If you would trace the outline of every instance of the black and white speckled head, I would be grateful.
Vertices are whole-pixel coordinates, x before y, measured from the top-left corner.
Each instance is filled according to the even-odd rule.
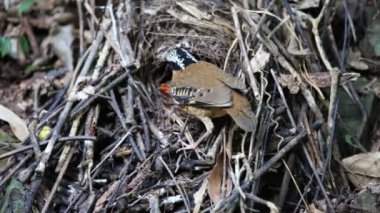
[[[169,51],[165,58],[168,63],[169,61],[170,65],[172,65],[174,70],[179,71],[184,69],[191,64],[198,62],[198,60],[187,51],[185,49],[181,48],[176,48],[170,51]]]

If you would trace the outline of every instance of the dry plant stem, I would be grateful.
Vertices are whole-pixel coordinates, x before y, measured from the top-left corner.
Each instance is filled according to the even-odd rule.
[[[61,169],[63,165],[67,158],[67,156],[71,149],[73,149],[73,144],[69,143],[71,144],[65,144],[65,145],[62,151],[58,161],[57,165],[55,169],[55,172],[58,173]],[[73,122],[69,133],[69,137],[77,135],[77,134],[82,116],[83,115],[79,115]]]
[[[23,146],[22,148],[5,153],[1,155],[0,156],[0,160],[7,158],[19,153],[33,149],[33,146],[31,145],[26,145],[28,146]],[[72,141],[79,140],[96,140],[96,138],[95,137],[85,136],[77,136],[73,137],[62,137],[57,140],[60,142]],[[40,146],[46,145],[48,142],[48,140],[46,140],[40,142]]]
[[[164,134],[164,133],[161,132],[156,125],[153,124],[153,122],[149,121],[149,126],[150,130],[154,136],[158,139],[161,145],[161,147],[166,147],[169,143],[167,139]]]
[[[68,166],[71,161],[73,155],[75,151],[74,149],[70,149],[70,150],[60,171],[59,172],[58,176],[49,194],[41,211],[41,213],[44,213],[48,211],[48,208],[55,193],[65,173]]]
[[[50,157],[52,151],[56,142],[57,141],[60,134],[61,129],[69,115],[71,109],[74,103],[75,99],[72,97],[68,97],[68,103],[66,103],[62,113],[60,115],[58,119],[58,121],[54,129],[51,137],[47,146],[41,156],[40,162],[39,163],[36,169],[36,178],[42,178],[43,175],[45,171],[46,165]],[[75,80],[73,79],[68,92],[70,96],[75,93],[74,82]],[[82,69],[81,74],[85,74],[89,68],[89,64],[88,66],[84,65]],[[75,73],[79,70],[78,66],[77,66],[74,72]],[[34,189],[38,190],[39,186],[35,186]],[[34,183],[38,183],[40,181],[38,181]],[[75,78],[75,75],[72,77]],[[36,193],[34,192],[35,193],[30,193],[32,194]]]
[[[281,66],[287,70],[299,81],[301,90],[302,93],[309,106],[318,119],[322,119],[323,115],[318,107],[314,98],[311,92],[307,87],[306,83],[302,80],[302,78],[293,66],[281,55],[280,54],[277,49],[271,41],[266,39],[265,37],[260,37],[262,36],[258,35],[259,40],[264,44],[277,60]]]
[[[89,56],[92,51],[92,48],[88,48],[85,52],[79,59],[73,72],[72,78],[70,82],[69,83],[67,91],[71,91],[73,88],[75,84],[76,79],[80,70],[87,59],[88,61]],[[94,41],[97,42],[97,40]],[[100,41],[100,36],[99,39]],[[94,45],[96,45],[95,43]],[[103,37],[102,38],[103,40]],[[88,71],[88,68],[87,69]]]
[[[270,213],[276,213],[280,212],[281,209],[280,209],[273,203],[269,201],[263,199],[251,194],[246,194],[247,198],[251,199],[256,202],[266,206],[270,209]]]
[[[254,29],[256,30],[252,32],[252,39],[255,39],[256,35],[258,35],[258,33],[262,28],[267,18],[267,13],[263,13],[261,17],[260,18],[259,22],[258,22],[256,27]],[[270,11],[272,8],[275,2],[276,1],[270,1],[266,8],[263,10],[268,11]],[[246,10],[242,12],[242,13],[246,15],[248,11]],[[270,33],[268,36],[270,37]]]
[[[86,2],[85,0],[84,5],[84,6],[88,13],[90,14],[92,19],[91,20],[93,25],[96,25],[94,24],[98,25],[99,23],[99,21],[94,12],[93,7],[94,9],[94,4],[90,5],[87,0]],[[91,3],[94,3],[92,0]]]
[[[84,50],[84,20],[83,22],[84,16],[83,18],[82,2],[80,1],[76,1],[77,5],[78,16],[79,28],[79,56],[81,56],[83,54]]]
[[[223,171],[228,171],[230,177],[234,185],[239,192],[241,197],[239,198],[243,200],[245,199],[245,195],[238,182],[241,178],[241,174],[239,162],[244,156],[241,152],[240,154],[234,155],[233,154],[232,159],[235,161],[234,166],[234,171],[233,173],[232,168],[228,168],[225,162],[224,163]],[[225,180],[222,181],[224,181],[222,185],[225,185]],[[224,174],[223,179],[225,179],[225,175]]]
[[[81,113],[88,109],[89,105],[96,100],[97,96],[94,95],[87,99],[82,101],[73,109],[71,114],[70,117],[71,119],[76,117]],[[101,94],[107,92],[114,87],[130,76],[129,73],[124,73],[105,86],[100,88],[99,92],[97,92],[97,94]],[[108,75],[113,75],[117,73],[111,73]],[[103,83],[99,85],[99,88],[102,84],[103,86]],[[104,84],[106,83],[105,81]]]
[[[130,125],[134,125],[136,122],[134,118],[134,102],[132,86],[129,84],[128,83],[127,90],[127,103],[125,108],[126,118],[126,123]]]
[[[115,94],[113,89],[111,89],[109,93],[110,93],[111,101],[109,101],[116,114],[119,119],[120,123],[125,130],[127,129],[127,128],[124,116],[122,113],[120,107],[119,109],[119,104],[117,102]]]
[[[290,169],[288,165],[284,160],[282,160],[286,169],[289,172],[285,173],[288,174],[290,178],[291,178],[296,189],[301,198],[300,198],[304,204],[307,211],[308,209],[309,211],[309,208],[307,204],[307,202],[301,191],[300,187],[298,185],[296,180],[295,179],[294,175],[292,173],[291,167]],[[286,196],[286,195],[287,194],[283,195]],[[292,154],[293,156],[293,153]],[[294,165],[294,162],[293,163]],[[287,189],[286,190],[287,192]]]
[[[128,101],[127,100],[127,89],[120,87],[118,87],[117,90],[120,97],[119,97],[121,101],[122,109],[124,113],[125,118],[126,116],[125,123],[129,125],[127,122],[128,115],[127,112]]]
[[[33,185],[32,183],[31,186],[25,199],[24,207],[24,211],[25,213],[29,213],[32,209],[32,204],[36,195],[38,191],[39,186],[41,185],[42,179],[35,176],[33,176],[32,181]]]
[[[96,64],[94,68],[94,70],[91,78],[94,80],[98,78],[99,76],[100,71],[102,70],[105,64],[110,52],[110,45],[108,41],[105,41],[105,43],[102,49],[99,54]]]
[[[125,67],[129,64],[131,63],[135,63],[135,54],[131,45],[131,43],[127,35],[128,32],[125,32],[125,35],[120,32],[121,28],[116,24],[116,20],[114,18],[113,13],[111,13],[112,27],[112,28],[115,33],[115,37],[117,38],[116,42],[118,47],[120,51],[119,56],[122,60],[122,66]],[[120,4],[116,12],[116,16],[118,20],[122,20],[122,16],[123,18],[125,16],[125,12],[124,7],[125,9],[126,7],[129,24],[132,25],[133,20],[133,11],[134,13],[133,7],[131,4],[132,1],[128,0],[125,4]],[[123,45],[121,49],[121,47],[120,42]],[[140,65],[136,64],[134,65],[138,66]]]
[[[292,65],[295,66],[295,64],[296,64],[293,56],[289,54],[289,53],[285,48],[283,45],[284,44],[280,41],[274,36],[269,37],[271,31],[264,25],[261,26],[262,31],[260,33],[264,34],[262,35],[266,34],[267,39],[272,41],[279,50],[280,53],[288,60],[289,60]],[[252,35],[256,36],[260,34],[259,33],[255,34],[256,30],[253,29],[259,29],[259,25],[255,23],[253,19],[249,14],[248,12],[243,10],[242,13],[242,15],[247,24],[250,26],[248,29]],[[259,22],[261,21],[260,19]]]
[[[146,159],[146,147],[145,149],[146,145],[144,143],[142,134],[139,132],[137,132],[135,133],[136,137],[137,144],[140,150],[141,150],[141,154],[143,159]]]
[[[305,197],[310,190],[309,190],[312,185],[314,176],[314,174],[312,174],[311,177],[310,177],[308,182],[305,187],[303,187],[304,189],[304,193],[303,191],[302,197]],[[300,208],[301,203],[302,201],[303,203],[302,198],[300,198],[296,205],[294,210],[293,213],[299,212],[298,209],[299,208]]]
[[[177,182],[175,177],[166,163],[161,156],[158,157],[159,160],[165,168],[173,180],[175,185],[177,189],[181,195],[183,199],[183,201],[185,205],[187,212],[191,212],[191,210],[188,197],[187,194],[185,194],[181,187],[177,184],[179,183]]]
[[[110,44],[116,53],[117,53],[121,60],[120,62],[122,67],[126,70],[125,71],[129,72],[128,68],[127,70],[128,65],[134,62],[134,53],[131,51],[128,52],[127,55],[124,55],[120,47],[120,45],[117,33],[120,32],[117,30],[116,23],[115,16],[114,16],[112,8],[112,4],[107,4],[106,8],[109,13],[111,20],[107,18],[104,18],[101,24],[99,25],[100,29],[99,33],[103,32],[107,40]],[[120,19],[124,7],[124,3],[120,3],[117,10],[117,18]],[[92,9],[93,8],[90,8],[88,4],[84,4],[87,11],[91,14],[95,21],[97,19]],[[132,50],[130,46],[130,41],[127,39],[124,41],[127,46],[129,45],[129,49]],[[108,30],[111,25],[111,29],[109,32]]]
[[[219,150],[224,134],[225,136],[225,127],[223,127],[221,131],[219,133],[217,137],[213,143],[212,147],[208,149],[208,151],[206,155],[207,159],[210,159],[211,162],[215,162],[216,156],[220,149]]]
[[[286,197],[288,193],[291,173],[288,171],[286,171],[283,177],[281,185],[281,188],[276,204],[281,212],[281,210],[282,208],[286,199]],[[287,160],[287,164],[290,171],[292,171],[294,167],[295,161],[295,157],[294,153],[290,153],[290,154]]]
[[[119,119],[122,126],[125,130],[129,130],[128,129],[125,123],[126,123],[125,120],[124,116],[122,114],[118,104],[117,104],[115,95],[114,94],[112,89],[111,92],[110,90],[112,100],[112,104],[111,104]],[[136,155],[139,160],[139,161],[143,161],[144,159],[139,148],[140,147],[136,145],[136,142],[132,136],[128,136],[128,140],[131,144]]]
[[[5,165],[0,168],[0,176],[3,176],[4,174],[5,173],[11,168],[15,165],[16,161],[15,157],[10,158],[12,159],[7,160],[7,164]]]
[[[322,113],[321,112],[316,104],[315,100],[311,92],[307,87],[306,83],[304,82],[299,74],[293,66],[286,59],[278,50],[278,47],[270,40],[264,36],[261,36],[258,32],[257,36],[260,41],[265,45],[270,53],[277,59],[278,63],[287,70],[295,77],[296,77],[300,84],[301,91],[307,102],[310,107],[315,114],[318,119],[322,119],[323,117]],[[250,26],[249,29],[255,29],[256,27],[253,21],[249,15],[245,13],[243,13],[244,18],[246,19],[249,26]]]
[[[85,140],[84,143],[85,154],[84,152],[85,165],[84,163],[86,169],[85,171],[85,175],[83,179],[83,181],[87,180],[88,182],[89,188],[92,193],[92,186],[91,177],[90,173],[93,165],[94,149],[94,142],[91,140]],[[85,134],[88,135],[96,135],[95,131],[99,117],[100,108],[99,104],[94,107],[96,108],[91,109],[87,116],[85,130]]]
[[[73,105],[74,101],[73,99],[69,99],[64,108],[58,119],[58,121],[54,129],[53,130],[52,135],[47,146],[43,152],[39,163],[36,169],[36,174],[39,175],[43,175],[46,167],[46,163],[47,163],[50,157],[52,151],[56,142],[57,141],[60,134],[60,131],[63,126],[64,125],[66,120]]]
[[[327,211],[329,212],[333,212],[333,207],[329,197],[328,196],[327,192],[324,187],[323,183],[318,174],[315,168],[315,166],[312,161],[310,156],[306,148],[306,146],[302,145],[303,151],[312,170],[315,177],[325,199],[325,201],[327,205]]]
[[[230,57],[232,52],[236,45],[238,41],[238,40],[236,37],[232,42],[230,46],[226,56],[225,59],[223,69],[224,73],[225,72],[227,67],[228,61]]]
[[[58,116],[63,109],[64,107],[64,105],[63,105],[59,107],[58,107],[51,113],[46,117],[41,120],[36,127],[36,129],[40,129],[55,117]]]
[[[128,171],[132,162],[134,158],[134,153],[132,153],[127,163],[122,170],[120,175],[119,176],[119,181],[116,182],[116,186],[113,191],[108,197],[108,202],[106,206],[105,205],[105,209],[109,209],[112,208],[112,204],[116,202],[118,196],[122,193],[124,188],[127,183],[127,178],[128,178],[135,174],[129,174]],[[138,175],[144,174],[144,172],[142,172],[150,169],[145,169],[151,165],[147,163],[150,158],[146,160],[134,171],[138,171],[137,175],[135,176],[137,180]],[[138,180],[142,180],[145,178],[143,177],[139,178],[138,179]]]
[[[112,156],[119,147],[126,139],[131,133],[131,131],[134,129],[132,128],[131,128],[123,135],[115,145],[111,151],[106,154],[100,162],[96,165],[94,169],[92,169],[91,174],[95,174],[93,173],[100,168],[108,158]]]
[[[145,87],[140,81],[135,81],[131,76],[128,80],[128,85],[129,83],[140,96],[147,105],[146,107],[153,108],[155,108],[156,107],[151,98],[152,95],[151,92],[148,92]]]
[[[348,85],[343,85],[343,87],[360,109],[362,116],[362,124],[359,128],[358,133],[358,138],[361,138],[363,132],[365,128],[368,118],[367,110],[366,110],[364,105],[360,99],[356,90],[353,86],[352,83],[348,83]],[[333,32],[331,25],[330,23],[327,28],[328,35],[331,43],[332,43],[332,48],[335,58],[339,63],[340,64],[342,64],[338,49],[336,43],[336,41],[334,37]]]
[[[137,14],[138,19],[137,17],[138,32],[136,38],[137,38],[136,43],[134,50],[136,52],[136,61],[139,63],[141,60],[143,55],[144,49],[144,30],[146,30],[147,34],[150,30],[150,27],[146,29],[144,25],[144,23],[146,20],[144,16],[145,10],[145,1],[143,1],[137,6],[140,7],[140,12],[141,13]]]
[[[141,162],[143,162],[145,159],[141,153],[141,151],[134,138],[131,134],[130,136],[127,137],[127,139],[131,144],[134,151],[138,160]]]
[[[184,129],[186,125],[185,124],[178,115],[173,112],[170,112],[166,107],[165,109],[165,113],[169,115],[170,115],[171,119],[175,121],[179,126],[182,129]],[[195,143],[194,142],[194,140],[191,134],[187,128],[186,128],[184,133],[187,140],[191,144]]]
[[[240,49],[242,52],[242,53],[247,71],[248,72],[244,72],[248,75],[250,82],[249,82],[253,92],[256,99],[256,100],[260,100],[261,99],[259,90],[256,80],[253,75],[253,70],[251,66],[247,51],[245,46],[244,41],[240,28],[240,24],[238,19],[237,10],[237,9],[234,5],[231,9],[233,20],[234,20],[235,28],[236,35],[238,39],[239,43]]]
[[[161,212],[159,206],[159,201],[158,196],[153,194],[154,195],[152,195],[148,197],[149,203],[149,208],[151,213],[159,213]]]
[[[253,171],[247,158],[246,157],[245,155],[243,159],[243,164],[245,168],[247,173],[246,178],[248,179],[252,179],[253,177]]]
[[[92,191],[87,194],[86,195],[86,199],[81,203],[76,205],[75,208],[75,209],[79,209],[84,212],[90,212],[90,211],[92,207],[95,202],[95,193]]]
[[[335,125],[335,121],[337,108],[338,97],[337,95],[339,83],[339,70],[336,68],[331,66],[330,62],[328,60],[324,50],[322,46],[322,41],[319,34],[318,26],[331,0],[326,0],[320,13],[317,18],[310,20],[312,24],[312,31],[314,35],[316,45],[320,56],[326,68],[329,72],[331,77],[330,98],[328,116],[327,121],[328,133],[327,142],[326,140],[327,146],[327,154],[323,170],[323,174],[325,174],[330,164],[332,152],[334,136]],[[327,203],[330,208],[331,204]]]
[[[98,50],[101,43],[103,41],[104,35],[101,31],[99,31],[96,36],[95,40],[92,44],[90,48],[89,47],[90,51],[89,54],[79,74],[79,76],[85,76],[88,72],[93,63],[93,62],[98,54]],[[74,86],[73,84],[71,88]]]
[[[30,153],[24,157],[17,165],[13,166],[13,168],[9,171],[7,175],[2,178],[0,184],[0,190],[3,191],[3,188],[10,178],[14,177],[15,173],[33,156],[32,153]]]
[[[357,42],[357,37],[354,24],[350,13],[348,8],[347,1],[345,1],[347,0],[343,1],[344,8],[347,14],[346,13],[348,21],[351,31],[351,32],[354,42]]]
[[[127,67],[128,64],[120,49],[120,45],[118,41],[115,36],[115,29],[116,29],[115,25],[116,21],[113,19],[114,20],[107,19],[109,18],[104,17],[103,21],[99,25],[100,31],[97,33],[103,33],[110,44],[114,50],[119,56],[121,59],[121,63],[123,68]],[[94,12],[90,6],[86,3],[84,5],[86,9],[98,25],[99,22],[94,13]],[[107,7],[107,13],[108,11],[111,16],[111,18],[114,18],[111,4],[107,4],[106,9]],[[112,23],[113,25],[113,34],[109,35],[108,30],[110,27]],[[119,9],[123,7],[123,3],[119,3]]]
[[[294,147],[300,143],[307,134],[304,130],[289,142],[285,147],[280,150],[269,160],[260,168],[255,171],[252,176],[252,179],[244,181],[241,187],[242,190],[246,190],[251,186],[252,182],[253,182],[262,176],[267,171],[277,162],[282,158]],[[221,211],[227,207],[229,207],[226,205],[231,205],[235,202],[239,195],[239,191],[235,189],[230,196],[221,201],[218,205],[215,206],[214,211]]]
[[[268,33],[267,38],[270,39],[271,39],[272,36],[282,28],[284,24],[288,22],[290,18],[290,16],[286,16],[285,18],[284,16],[284,20],[283,18],[280,23],[276,25],[276,27],[274,28]],[[265,13],[264,15],[266,15]]]
[[[315,51],[314,48],[310,39],[307,35],[305,31],[302,27],[298,18],[294,13],[291,8],[288,1],[283,1],[283,4],[286,9],[288,14],[295,25],[296,28],[299,34],[299,35],[306,46],[310,51],[312,53],[316,52]],[[315,72],[315,70],[313,70],[313,66],[311,66],[311,63],[318,64],[318,62],[315,54],[311,54],[310,57],[305,58],[305,60],[309,66],[310,69]],[[304,49],[303,46],[302,49]]]
[[[276,86],[282,100],[284,104],[285,105],[289,120],[290,120],[293,128],[296,128],[297,125],[296,124],[292,114],[287,103],[285,96],[283,92],[283,90],[274,71],[273,69],[270,69],[271,74],[273,78],[275,81]]]
[[[35,160],[36,158],[37,162],[41,154],[41,149],[40,149],[38,141],[36,136],[36,132],[35,132],[37,124],[37,120],[36,117],[32,117],[32,119],[28,126],[29,131],[30,133],[29,135],[31,142],[32,143],[35,156]]]
[[[330,73],[330,74],[335,71],[334,70],[327,58],[327,57],[322,46],[322,41],[319,35],[319,33],[318,26],[323,16],[326,9],[330,2],[330,0],[326,0],[322,9],[318,17],[314,19],[310,19],[310,20],[312,24],[312,30],[315,40],[318,51],[323,62],[326,68]]]
[[[144,134],[145,150],[148,152],[150,152],[152,147],[150,139],[150,133],[148,123],[148,119],[146,115],[144,110],[143,105],[139,96],[136,99],[137,104],[139,109],[139,115],[143,128]]]
[[[67,102],[63,111],[60,115],[58,119],[58,121],[54,129],[51,137],[46,147],[41,156],[41,158],[35,171],[35,173],[33,177],[33,180],[30,192],[26,202],[25,209],[29,212],[31,208],[32,202],[34,199],[34,197],[39,189],[41,182],[42,178],[43,178],[46,166],[47,163],[53,150],[54,146],[57,141],[59,136],[60,136],[60,132],[68,116],[72,106],[74,102],[74,98],[69,98],[68,102]]]

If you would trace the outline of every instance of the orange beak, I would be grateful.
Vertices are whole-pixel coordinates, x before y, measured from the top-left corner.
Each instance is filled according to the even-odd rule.
[[[169,94],[170,92],[170,85],[165,83],[162,83],[159,88],[160,91],[165,94]]]

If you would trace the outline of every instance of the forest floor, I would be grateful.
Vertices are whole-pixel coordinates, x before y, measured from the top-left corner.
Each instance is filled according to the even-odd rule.
[[[380,112],[380,15],[380,0],[252,1],[243,0],[179,1],[170,0],[112,1],[5,0],[0,5],[0,212],[234,212],[380,212]],[[254,130],[246,133],[228,116],[211,119],[214,125],[211,133],[194,149],[183,149],[187,145],[191,145],[206,132],[206,127],[198,118],[183,111],[183,104],[193,104],[184,99],[179,103],[175,99],[171,85],[173,67],[166,60],[168,52],[176,48],[184,48],[198,60],[212,63],[241,82],[243,89],[235,91],[248,100],[253,113]],[[206,89],[217,76],[202,77],[207,68],[184,78],[184,82],[203,82]],[[221,110],[220,106],[208,107],[193,105],[199,110]]]

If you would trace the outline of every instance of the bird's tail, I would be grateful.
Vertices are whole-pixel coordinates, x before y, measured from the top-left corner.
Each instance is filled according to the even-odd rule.
[[[257,124],[257,120],[256,116],[253,112],[251,107],[248,101],[244,96],[237,92],[233,91],[232,90],[233,103],[232,107],[226,109],[227,113],[229,114],[239,127],[248,132],[254,132]]]

